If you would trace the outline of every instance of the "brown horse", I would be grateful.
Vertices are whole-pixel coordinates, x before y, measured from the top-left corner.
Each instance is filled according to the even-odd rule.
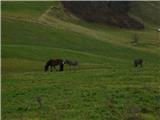
[[[59,71],[63,71],[64,60],[60,59],[51,59],[49,60],[48,60],[45,66],[45,71],[49,71],[48,70],[50,66],[50,71],[52,72],[53,71],[52,67],[54,67],[54,68],[57,72],[56,66],[60,66],[60,67]]]

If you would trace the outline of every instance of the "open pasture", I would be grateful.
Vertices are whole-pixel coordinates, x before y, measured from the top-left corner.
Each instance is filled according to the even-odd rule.
[[[2,74],[2,78],[1,82],[2,86],[2,119],[5,120],[84,120],[160,120],[160,58],[157,39],[155,31],[149,27],[151,24],[147,24],[146,30],[142,31],[134,30],[130,30],[122,29],[119,33],[117,28],[107,27],[100,28],[102,27],[89,23],[82,23],[78,25],[78,27],[83,29],[76,29],[78,24],[76,24],[64,21],[66,27],[57,26],[41,23],[38,19],[45,11],[53,5],[57,5],[53,2],[37,2],[39,3],[30,2],[21,4],[17,2],[2,2],[2,57],[1,62]],[[58,58],[76,60],[81,64],[77,70],[69,70],[69,65],[64,65],[64,72],[44,72],[44,64],[51,58]],[[144,67],[140,68],[134,68],[133,63],[133,59],[141,57],[144,61]],[[141,34],[142,41],[137,45],[132,45],[130,42],[133,38],[134,33]],[[81,31],[84,29],[88,29],[95,35],[90,36]],[[40,107],[36,97],[41,97],[42,106]],[[104,34],[105,32],[110,39],[100,36],[98,36]],[[70,30],[70,24],[74,24],[71,27],[75,27]],[[26,18],[32,18],[31,22]],[[59,19],[59,24],[62,22]],[[150,44],[152,40],[153,44]]]

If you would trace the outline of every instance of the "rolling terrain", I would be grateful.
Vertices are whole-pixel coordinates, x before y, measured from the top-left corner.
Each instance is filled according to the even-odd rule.
[[[2,78],[1,82],[2,86],[2,119],[5,120],[66,120],[160,120],[160,72],[160,34],[157,30],[159,24],[155,17],[150,19],[148,14],[155,16],[160,14],[157,11],[160,4],[156,3],[138,4],[139,9],[146,8],[143,12],[144,17],[133,8],[130,14],[138,20],[143,21],[145,26],[144,30],[121,29],[116,27],[106,26],[102,24],[89,23],[79,19],[63,9],[60,2],[41,2],[24,2],[2,2],[1,5],[2,9],[1,20],[2,37],[1,44],[1,58]],[[56,72],[56,71],[45,73],[44,70],[44,65],[49,58],[57,58],[78,60],[80,65],[78,69],[70,71],[67,65],[64,66],[65,70],[62,72]],[[144,61],[144,68],[133,68],[133,60],[136,58],[142,58]],[[37,97],[41,97],[42,101],[42,106],[40,109],[37,101]],[[138,41],[134,43],[136,34]],[[151,5],[154,9],[149,9]]]

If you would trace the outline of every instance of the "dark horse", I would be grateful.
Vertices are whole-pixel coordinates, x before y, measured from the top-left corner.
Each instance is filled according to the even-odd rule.
[[[50,66],[50,71],[52,72],[53,71],[52,67],[55,67],[53,68],[57,71],[56,67],[54,66],[60,66],[60,67],[59,71],[63,71],[64,61],[61,59],[52,59],[48,60],[45,66],[45,71],[49,71],[48,70]]]
[[[139,66],[142,67],[143,61],[142,59],[135,59],[134,62],[134,66],[137,67]]]

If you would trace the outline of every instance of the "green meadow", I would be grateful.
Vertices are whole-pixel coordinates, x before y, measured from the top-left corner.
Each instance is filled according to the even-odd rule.
[[[88,23],[79,20],[77,21],[73,18],[67,18],[62,11],[62,9],[59,2],[41,2],[11,2],[1,2],[2,13],[1,16],[1,37],[2,35],[1,44],[1,74],[1,89],[2,119],[5,120],[159,120],[160,118],[160,34],[156,30],[157,23],[153,24],[152,20],[145,21],[145,30],[130,30],[111,27],[93,23]],[[44,72],[44,65],[50,58],[58,58],[76,60],[79,62],[79,68],[77,69],[70,70],[68,65],[64,65],[64,72],[59,72],[55,71],[51,72]],[[141,68],[133,68],[133,60],[137,58],[142,58],[144,61],[144,66]],[[153,4],[156,9],[147,9],[146,12],[151,13],[157,10],[159,4]],[[137,34],[139,40],[137,44],[132,43],[135,34]],[[50,9],[52,6],[57,7],[62,13],[57,12],[57,9]],[[139,17],[138,12],[134,11],[132,15]],[[41,97],[41,107],[39,107],[38,97]],[[62,18],[56,17],[61,14]],[[141,8],[146,7],[141,4]],[[148,18],[147,14],[144,18]],[[148,6],[152,4],[148,3]]]

